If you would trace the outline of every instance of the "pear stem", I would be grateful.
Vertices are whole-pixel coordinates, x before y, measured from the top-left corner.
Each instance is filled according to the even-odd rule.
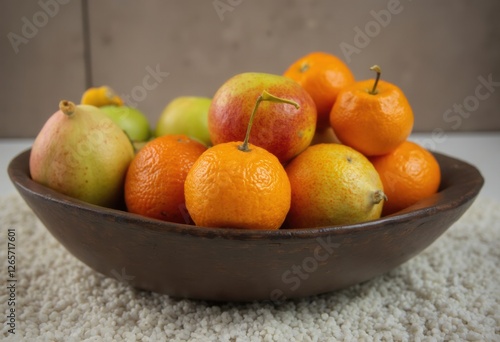
[[[376,88],[378,84],[381,74],[381,68],[377,65],[375,65],[371,67],[370,70],[374,71],[377,73],[373,88],[369,93],[373,95],[377,94],[378,92],[378,90]]]
[[[280,98],[269,93],[265,90],[263,90],[262,94],[258,97],[250,117],[244,141],[238,148],[241,151],[247,152],[251,150],[249,148],[249,144],[250,132],[252,127],[255,114],[261,102],[266,101],[278,103],[285,103],[293,105],[296,109],[300,108],[299,104],[294,101],[286,99]]]
[[[59,109],[66,115],[71,117],[74,113],[76,110],[76,106],[73,102],[65,100],[61,100],[59,104]]]
[[[374,204],[378,204],[383,200],[387,202],[388,200],[387,196],[385,194],[382,190],[377,190],[373,193],[372,197],[373,201]]]

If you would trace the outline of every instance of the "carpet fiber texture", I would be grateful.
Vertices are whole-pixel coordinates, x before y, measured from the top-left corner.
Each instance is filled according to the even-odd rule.
[[[41,224],[18,195],[0,196],[0,218],[2,230],[0,238],[0,259],[3,265],[0,274],[0,304],[3,321],[1,339],[31,341],[276,341],[500,341],[500,203],[480,197],[461,219],[424,252],[392,271],[369,281],[338,292],[279,303],[218,303],[173,299],[163,295],[135,290],[119,280],[102,276],[81,263],[64,249]],[[16,279],[15,302],[15,334],[10,333],[9,302],[12,298],[7,267],[7,251],[9,230],[15,234]]]

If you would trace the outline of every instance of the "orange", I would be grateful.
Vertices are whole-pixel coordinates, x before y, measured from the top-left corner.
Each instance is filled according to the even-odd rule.
[[[184,196],[184,182],[189,170],[197,159],[206,149],[204,145],[183,135],[167,135],[153,139],[141,148],[132,161],[127,172],[125,183],[125,200],[128,211],[134,213],[153,218],[180,223],[189,223],[190,221],[185,205]]]
[[[331,143],[311,146],[290,162],[286,167],[292,190],[291,205],[286,221],[285,228],[304,228],[358,223],[379,218],[381,214],[385,197],[381,180],[376,170],[367,158],[355,150],[345,145]]]
[[[341,90],[333,107],[330,114],[330,123],[337,137],[342,143],[352,147],[367,156],[381,155],[391,152],[408,138],[413,128],[414,118],[412,110],[407,99],[401,89],[395,85],[378,79],[381,75],[378,69],[376,81],[366,80],[357,82]]]
[[[310,94],[317,107],[317,129],[321,129],[329,126],[329,114],[340,90],[344,87],[351,84],[355,81],[353,74],[344,62],[334,55],[322,52],[313,52],[297,60],[285,71],[283,75],[296,81]]]
[[[283,222],[290,207],[290,199],[291,193],[290,184],[286,173],[278,158],[264,149],[248,143],[249,150],[240,149],[241,142],[229,142],[215,145],[202,154],[192,167],[185,181],[185,193],[186,207],[196,225],[208,227],[214,227],[250,229],[278,229]]]
[[[394,213],[414,204],[418,201],[431,195],[437,192],[440,184],[441,178],[440,166],[432,154],[424,148],[417,144],[407,140],[391,153],[385,155],[369,158],[381,177],[384,186],[384,190],[389,200],[384,206],[382,215],[388,215]]]

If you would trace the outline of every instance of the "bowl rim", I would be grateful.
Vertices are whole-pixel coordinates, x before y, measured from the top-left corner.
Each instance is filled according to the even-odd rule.
[[[437,193],[410,206],[396,213],[377,219],[354,224],[304,228],[283,228],[275,230],[262,230],[227,228],[194,226],[189,224],[169,222],[143,216],[118,209],[108,208],[88,203],[63,194],[47,187],[32,180],[29,174],[29,159],[31,147],[17,154],[10,162],[7,169],[9,177],[17,189],[28,192],[37,197],[56,202],[61,205],[98,214],[107,218],[113,218],[120,217],[137,228],[149,230],[159,233],[166,232],[177,234],[196,236],[202,238],[217,238],[243,240],[306,239],[323,237],[334,234],[339,235],[375,230],[413,220],[432,216],[438,212],[445,211],[458,207],[476,197],[479,193],[484,183],[484,178],[476,167],[462,160],[437,152],[432,152],[441,166],[445,162],[451,164],[447,167],[458,171],[457,176],[468,176],[459,184],[454,183],[442,189],[444,177]],[[445,195],[461,185],[464,189],[458,198],[451,198]],[[439,199],[449,199],[444,201]]]

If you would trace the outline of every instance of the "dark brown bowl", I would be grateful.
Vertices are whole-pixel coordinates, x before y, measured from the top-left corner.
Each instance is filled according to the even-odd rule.
[[[95,206],[66,196],[34,182],[29,175],[29,149],[13,159],[8,168],[10,178],[26,202],[52,234],[69,252],[98,272],[127,282],[134,287],[178,297],[222,301],[280,300],[329,292],[362,282],[384,273],[409,260],[431,244],[469,208],[483,186],[484,179],[474,166],[442,154],[434,153],[442,169],[442,183],[438,193],[394,215],[361,224],[292,230],[258,231],[198,227],[155,220],[122,211]]]

